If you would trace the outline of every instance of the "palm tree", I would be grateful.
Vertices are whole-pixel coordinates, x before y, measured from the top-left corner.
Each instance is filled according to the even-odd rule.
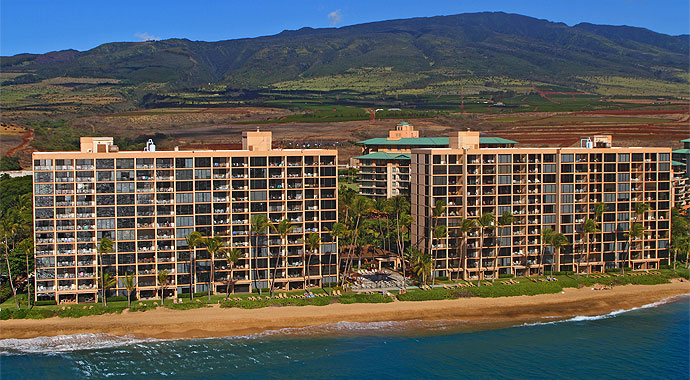
[[[190,300],[194,301],[194,295],[196,288],[195,284],[196,272],[196,265],[195,261],[196,257],[196,249],[202,240],[202,235],[197,231],[193,231],[185,237],[186,242],[190,250]]]
[[[309,254],[305,263],[305,284],[304,288],[307,289],[309,276],[309,266],[311,259],[313,253],[318,251],[321,245],[321,238],[319,233],[313,232],[308,235],[306,240],[303,242],[305,246],[305,252],[309,250]]]
[[[446,209],[446,205],[445,201],[441,200],[437,200],[435,203],[430,216],[429,227],[429,234],[428,247],[427,251],[431,257],[433,262],[435,262],[432,250],[433,242],[435,238],[436,228],[438,225],[438,219],[442,217]],[[432,270],[431,276],[433,284],[434,273],[435,271]]]
[[[649,211],[650,207],[648,204],[641,202],[636,204],[635,203],[634,211],[636,215],[636,220],[641,221],[641,223],[644,227],[644,220],[645,214]],[[645,250],[644,241],[645,233],[643,233],[641,237],[642,241],[641,246],[642,246],[641,251],[641,258],[644,258],[644,254]],[[645,228],[642,230],[646,230],[646,226]]]
[[[628,253],[627,257],[630,264],[632,266],[631,248],[632,240],[636,240],[639,238],[643,238],[642,244],[644,244],[644,236],[648,233],[644,225],[641,223],[634,222],[631,226],[629,230],[625,235],[628,240]],[[642,248],[642,252],[644,252],[644,245]],[[624,268],[623,271],[624,274]]]
[[[591,219],[586,219],[582,226],[582,233],[585,238],[586,249],[587,269],[587,277],[589,277],[591,265],[589,264],[591,260],[590,259],[590,240],[589,235],[595,233],[600,232],[600,231],[595,220]],[[578,265],[577,270],[577,275],[579,278],[580,270],[580,265]],[[579,262],[582,263],[582,257],[581,255]]]
[[[350,247],[350,251],[347,264],[346,264],[345,273],[349,272],[352,263],[352,259],[359,235],[361,219],[370,213],[373,208],[373,202],[370,198],[363,196],[355,196],[352,201],[348,212],[354,216],[353,237]],[[343,275],[343,283],[345,277]]]
[[[561,248],[565,246],[569,243],[567,237],[562,233],[558,233],[554,232],[549,235],[549,242],[548,244],[552,246],[553,253],[555,257],[560,257],[560,252]],[[551,268],[551,277],[553,277],[553,269],[554,265],[552,263]],[[560,262],[560,258],[558,261]]]
[[[33,239],[30,237],[25,239],[22,243],[26,242],[26,246],[24,246],[25,260],[26,265],[27,281],[27,304],[28,308],[31,308],[31,288],[32,282],[28,280],[32,277],[29,275],[33,272],[30,270],[29,259],[29,252],[30,250],[33,256],[34,248]]]
[[[473,219],[462,219],[459,223],[458,230],[461,241],[457,248],[461,250],[460,251],[458,266],[458,278],[459,280],[461,268],[464,267],[463,262],[466,255],[467,249],[467,243],[466,245],[467,238],[467,234],[473,231],[476,227],[476,221]],[[465,277],[466,271],[463,271],[463,280]]]
[[[330,232],[329,232],[331,236],[335,239],[338,247],[340,246],[340,240],[346,239],[350,236],[351,232],[344,223],[338,222],[334,223]],[[329,261],[328,263],[329,273],[328,273],[330,277],[332,270],[331,268],[332,264],[332,254],[329,255]],[[323,282],[322,287],[323,289]],[[337,275],[337,269],[336,272]]]
[[[109,289],[115,286],[117,281],[115,276],[108,272],[105,272],[101,278],[100,279],[101,286],[104,290],[104,294]]]
[[[502,215],[498,220],[498,228],[496,249],[496,253],[494,261],[494,267],[492,279],[493,284],[497,276],[498,255],[500,250],[500,246],[501,232],[502,227],[508,226],[510,228],[514,221],[514,215],[508,211],[504,211]]]
[[[414,273],[421,279],[423,284],[426,285],[427,276],[432,269],[432,262],[431,255],[421,250],[414,246],[410,246],[407,251],[407,255],[408,259],[413,266]]]
[[[230,285],[232,282],[233,290],[234,294],[234,279],[233,275],[234,269],[234,265],[239,261],[242,256],[242,251],[238,248],[234,247],[229,249],[225,250],[225,256],[230,272],[228,278],[227,276],[226,296],[229,297],[230,291]]]
[[[439,241],[444,239],[448,237],[447,226],[445,225],[436,225],[434,229],[432,238],[438,242]],[[434,271],[432,269],[431,278],[432,284],[434,281]],[[432,264],[435,264],[436,261],[434,260],[432,255],[430,253],[430,257],[432,257]]]
[[[291,223],[290,219],[285,218],[275,224],[271,224],[271,227],[274,232],[280,236],[281,242],[281,247],[285,248],[283,254],[287,261],[287,236],[296,226]],[[278,256],[276,259],[271,282],[270,287],[270,296],[273,297],[278,266],[281,257],[280,250]],[[270,269],[270,261],[269,263],[269,271]]]
[[[124,278],[124,285],[126,289],[127,293],[127,297],[128,307],[129,309],[131,305],[131,299],[130,299],[132,291],[133,291],[136,286],[136,279],[134,275],[132,274],[127,274]]]
[[[542,276],[544,273],[544,264],[543,266],[544,261],[545,245],[549,245],[553,236],[555,232],[552,229],[547,227],[541,231],[541,241],[540,239],[541,249],[540,268]],[[555,264],[555,255],[552,254],[551,270]]]
[[[168,271],[165,269],[162,270],[157,273],[157,278],[159,286],[161,290],[161,306],[163,306],[164,302],[164,293],[166,289],[168,284],[169,276]]]
[[[105,286],[106,282],[107,282],[103,272],[104,267],[103,260],[103,255],[106,254],[113,253],[113,241],[107,237],[103,237],[99,242],[97,251],[98,255],[99,263],[98,263],[100,274],[102,295],[102,304],[104,307],[107,306],[106,294],[106,290]]]
[[[262,214],[252,216],[250,223],[250,261],[252,256],[251,251],[251,240],[252,234],[254,237],[254,274],[254,288],[259,288],[259,293],[261,296],[261,288],[258,287],[258,281],[259,273],[258,269],[259,245],[259,237],[267,232],[270,225],[268,218]]]
[[[477,226],[479,227],[480,233],[480,239],[479,260],[477,278],[477,287],[481,286],[481,280],[483,263],[482,263],[484,235],[485,230],[489,229],[490,230],[494,228],[494,215],[491,213],[485,213],[480,216],[476,221]]]
[[[18,298],[17,299],[16,289],[14,285],[9,259],[10,251],[7,242],[7,234],[5,231],[5,236],[3,246],[5,252],[5,256],[8,273],[8,279],[15,301],[17,309],[20,309],[20,306]]]
[[[403,278],[405,277],[404,242],[405,241],[403,229],[411,224],[411,217],[409,213],[410,204],[404,196],[400,195],[388,199],[390,214],[394,217],[396,223],[395,230],[395,235],[397,252],[396,252],[402,264]]]
[[[211,301],[211,296],[214,291],[215,286],[214,281],[215,268],[214,261],[217,254],[223,250],[223,243],[222,239],[218,235],[213,237],[207,237],[203,239],[203,244],[208,252],[210,256],[210,274],[209,283],[208,300]]]

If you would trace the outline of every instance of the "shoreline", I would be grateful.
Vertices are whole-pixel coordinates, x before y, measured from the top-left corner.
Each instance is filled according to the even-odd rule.
[[[86,333],[98,333],[139,338],[172,339],[186,339],[243,336],[269,331],[320,326],[342,322],[357,322],[362,323],[392,321],[398,322],[417,321],[444,321],[455,320],[469,326],[505,325],[559,319],[577,316],[591,316],[607,314],[614,311],[632,309],[678,295],[690,294],[690,282],[673,281],[667,284],[653,285],[632,285],[618,286],[611,290],[592,291],[590,287],[564,289],[563,293],[493,298],[481,298],[477,297],[432,301],[399,301],[380,304],[333,304],[325,306],[301,306],[271,307],[255,309],[221,308],[217,305],[207,308],[180,311],[161,308],[149,311],[67,318],[54,317],[40,320],[22,319],[0,321],[0,339],[22,339]]]

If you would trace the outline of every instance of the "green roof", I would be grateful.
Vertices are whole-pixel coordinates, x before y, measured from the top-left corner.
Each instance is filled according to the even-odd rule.
[[[682,140],[679,142],[685,142],[683,143],[690,142],[690,138]]]
[[[680,149],[672,151],[672,153],[679,154],[690,154],[690,149]]]
[[[672,166],[686,166],[686,164],[684,163],[672,160],[671,162]]]
[[[449,145],[449,137],[422,137],[420,138],[402,138],[398,140],[389,140],[386,138],[374,138],[358,142],[358,144],[365,145],[399,145],[422,146],[433,146],[444,147]],[[480,137],[480,144],[518,144],[518,142],[498,137]]]
[[[373,152],[363,156],[355,157],[357,159],[362,159],[373,160],[377,159],[382,160],[410,160],[410,154],[404,153],[398,153],[378,152]]]
[[[503,138],[497,137],[480,137],[480,144],[519,144],[518,142],[511,140]]]

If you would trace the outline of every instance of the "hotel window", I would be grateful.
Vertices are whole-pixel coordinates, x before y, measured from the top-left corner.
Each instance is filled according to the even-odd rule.
[[[134,167],[134,159],[132,158],[120,158],[118,159],[117,160],[117,169],[133,169]]]
[[[573,213],[574,208],[572,204],[567,204],[569,205],[561,205],[561,213]]]
[[[659,153],[658,157],[658,161],[669,161],[670,159],[670,154],[666,153]]]
[[[199,168],[200,167],[204,168],[209,167],[211,167],[211,161],[210,157],[199,157],[195,158],[195,167]]]
[[[176,203],[193,203],[194,195],[193,193],[177,193],[176,196]]]
[[[195,179],[210,179],[211,177],[211,170],[209,169],[195,169]]]
[[[574,162],[574,154],[562,154],[561,157],[561,162]]]
[[[606,153],[608,154],[604,154],[604,161],[607,162],[616,162],[616,154],[614,153]]]
[[[616,193],[604,193],[604,202],[615,202],[616,198]]]
[[[562,184],[561,187],[561,192],[564,193],[570,193],[574,192],[574,185],[572,184]]]
[[[618,154],[618,161],[621,162],[629,162],[630,160],[630,155],[627,153],[622,153]]]
[[[621,182],[626,182],[630,181],[630,174],[628,173],[618,173],[618,181]]]
[[[175,167],[179,169],[180,168],[193,168],[193,159],[191,158],[176,158],[175,161]]]
[[[499,154],[498,158],[498,162],[501,163],[511,163],[512,161],[512,156],[508,154]]]
[[[119,193],[133,193],[134,191],[134,183],[117,183],[116,186],[116,192]]]
[[[134,194],[118,194],[117,197],[117,204],[120,205],[124,204],[129,205],[131,205],[135,203],[135,198]]]
[[[191,181],[179,181],[181,182],[176,182],[175,188],[176,186],[176,191],[180,192],[181,191],[193,191],[193,182]]]
[[[666,162],[661,162],[663,163],[659,163],[658,168],[659,171],[669,171],[670,169],[670,163]]]
[[[556,162],[556,155],[554,154],[544,154],[543,157],[543,162],[547,163],[551,163]]]
[[[178,216],[176,217],[177,225],[181,227],[192,226],[194,225],[194,218],[191,216]]]
[[[556,215],[544,215],[542,218],[542,223],[546,225],[551,224],[555,224],[556,222]]]
[[[97,219],[97,228],[100,229],[114,229],[115,227],[115,219]]]
[[[114,179],[114,173],[111,171],[97,171],[97,181],[101,182],[106,181],[113,181]]]
[[[266,166],[267,164],[267,158],[265,157],[250,157],[250,166],[256,167],[257,166]]]
[[[135,230],[120,230],[118,231],[117,232],[117,240],[135,240]]]
[[[556,195],[554,194],[545,194],[543,197],[543,203],[555,203],[556,201]]]
[[[96,169],[114,169],[114,160],[112,159],[96,159]]]
[[[543,192],[544,193],[555,193],[556,191],[556,185],[554,184],[544,184],[543,186],[542,184]]]
[[[211,202],[212,197],[210,192],[199,192],[195,194],[195,201],[198,203],[206,203]],[[191,203],[191,199],[190,201],[185,203]]]
[[[53,182],[53,173],[51,172],[36,172],[34,175],[34,182]]]
[[[115,189],[115,184],[113,183],[97,183],[96,186],[96,192],[99,193],[113,193]]]
[[[175,173],[175,179],[178,180],[192,180],[193,178],[193,170],[191,169],[187,169],[185,170],[177,170]]]
[[[574,195],[572,194],[562,194],[561,197],[561,202],[564,203],[573,203],[574,201]]]
[[[628,183],[619,183],[617,187],[618,187],[618,192],[626,192],[630,191],[630,184]]]

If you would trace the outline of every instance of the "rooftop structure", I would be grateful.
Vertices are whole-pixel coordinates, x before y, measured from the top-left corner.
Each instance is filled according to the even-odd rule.
[[[634,148],[612,147],[610,137],[591,138],[582,147],[560,148],[477,148],[476,137],[452,136],[452,147],[413,149],[410,158],[412,225],[412,242],[425,249],[432,248],[434,275],[465,279],[492,279],[504,274],[520,276],[533,276],[548,270],[561,271],[598,272],[623,266],[637,270],[657,268],[669,260],[670,220],[673,201],[671,194],[671,148]],[[565,234],[569,243],[558,255],[541,242],[541,232],[547,228]],[[489,213],[495,217],[484,231],[476,229],[464,234],[460,229],[461,220],[478,218]],[[648,234],[639,238],[627,239],[626,233],[634,222],[644,225]],[[588,218],[596,221],[599,231],[583,235],[583,225]],[[431,238],[431,231],[438,225],[446,225],[446,233]],[[498,225],[503,213],[512,213],[512,221],[505,225]],[[445,206],[442,215],[434,217],[433,210],[438,201]],[[650,209],[639,214],[635,211],[638,204],[646,204]],[[596,215],[596,204],[606,205],[602,215]]]
[[[410,124],[404,122],[397,125],[395,130],[390,130],[388,138],[374,138],[358,142],[363,148],[362,155],[354,158],[359,162],[360,169],[359,174],[360,194],[375,197],[383,197],[387,198],[399,195],[409,196],[409,185],[410,181],[409,172],[410,153],[412,149],[425,148],[448,147],[452,144],[456,144],[458,138],[464,139],[467,144],[471,143],[483,147],[513,147],[518,142],[497,137],[479,137],[479,132],[459,132],[450,137],[419,137],[419,132]]]
[[[274,269],[277,289],[296,289],[335,281],[337,276],[337,244],[328,232],[337,219],[337,150],[271,150],[271,132],[245,132],[243,136],[243,150],[157,151],[151,140],[144,151],[119,151],[111,138],[82,138],[80,152],[37,152],[33,153],[34,185],[34,226],[36,274],[36,299],[54,299],[58,302],[88,302],[98,300],[97,275],[101,266],[118,280],[108,295],[126,295],[123,278],[127,273],[136,275],[136,295],[141,298],[157,297],[156,273],[165,269],[171,276],[166,296],[176,296],[193,291],[224,291],[230,275],[230,268],[223,255],[211,256],[202,246],[192,251],[184,239],[194,230],[208,237],[220,237],[226,246],[241,249],[242,257],[234,266],[232,276],[237,292],[268,287]],[[288,218],[294,227],[283,239],[272,228],[254,232],[250,222],[256,215],[265,215],[272,224]],[[100,263],[97,256],[98,243],[103,237],[114,241],[114,253],[103,255]],[[305,248],[306,237],[312,233],[320,234],[321,246],[313,252]]]

